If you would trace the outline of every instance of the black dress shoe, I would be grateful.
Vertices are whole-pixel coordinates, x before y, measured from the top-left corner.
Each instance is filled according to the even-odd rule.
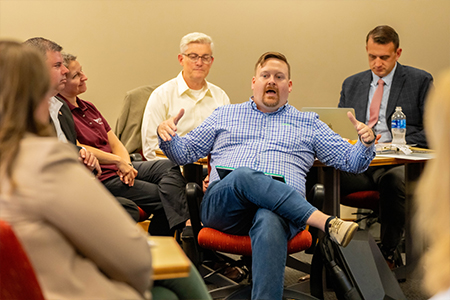
[[[217,272],[225,276],[231,280],[238,283],[242,281],[246,276],[246,272],[242,269],[239,267],[235,266],[231,266],[226,262],[216,262],[213,267],[213,269],[219,271]]]

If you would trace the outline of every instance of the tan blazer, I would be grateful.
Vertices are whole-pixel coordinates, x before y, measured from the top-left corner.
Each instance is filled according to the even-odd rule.
[[[153,86],[148,85],[139,87],[127,92],[124,100],[124,104],[116,123],[115,133],[121,142],[122,142],[129,153],[139,153],[142,149],[142,144],[141,129],[143,116],[147,102],[151,93],[153,92],[157,85]]]
[[[151,285],[151,255],[146,238],[136,227],[132,220],[103,186],[77,159],[77,154],[73,145],[60,143],[54,138],[45,138],[28,135],[22,140],[17,159],[14,164],[13,176],[17,184],[16,192],[8,195],[6,190],[9,186],[7,180],[1,179],[0,206],[0,218],[10,223],[29,256],[46,299],[147,299],[152,297],[148,291]]]

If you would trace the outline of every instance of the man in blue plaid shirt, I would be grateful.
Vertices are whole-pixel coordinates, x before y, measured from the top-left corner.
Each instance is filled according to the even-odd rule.
[[[316,227],[327,233],[337,243],[345,247],[351,240],[358,226],[355,222],[345,222],[335,217],[326,215],[307,202],[305,198],[305,176],[317,157],[321,162],[347,172],[359,173],[365,171],[375,155],[374,147],[375,135],[371,129],[347,113],[361,139],[354,145],[349,144],[319,119],[317,113],[301,112],[288,104],[288,96],[292,89],[290,77],[290,67],[284,55],[276,52],[269,52],[262,55],[256,64],[252,85],[253,95],[248,102],[220,107],[198,127],[184,137],[176,135],[176,124],[184,113],[184,109],[176,116],[160,124],[158,128],[160,147],[171,160],[181,165],[189,163],[211,154],[211,166],[210,183],[201,205],[201,217],[204,225],[227,233],[239,235],[250,235],[252,243],[252,270],[253,276],[252,299],[282,299],[285,263],[287,252],[287,241],[308,225]],[[223,178],[219,178],[215,166],[224,166],[236,169]],[[263,173],[281,174],[285,177],[286,183],[275,180]]]

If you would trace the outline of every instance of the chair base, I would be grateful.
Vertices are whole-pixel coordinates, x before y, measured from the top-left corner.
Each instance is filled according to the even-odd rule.
[[[286,267],[289,267],[296,270],[300,271],[304,273],[310,274],[311,272],[311,265],[308,263],[303,262],[296,258],[291,255],[288,255],[286,261]]]
[[[210,294],[213,299],[236,300],[247,300],[251,299],[251,294],[252,286],[251,284],[241,285],[235,286],[230,286],[218,288],[210,291]],[[302,300],[319,300],[312,296],[296,290],[286,287],[283,292],[283,299]]]
[[[225,287],[235,286],[239,286],[239,284],[223,275],[219,273],[215,273],[215,271],[211,268],[203,264],[197,267],[200,274],[204,280],[206,284],[212,284],[216,286]]]

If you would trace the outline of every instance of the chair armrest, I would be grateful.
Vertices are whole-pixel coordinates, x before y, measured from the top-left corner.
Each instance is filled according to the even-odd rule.
[[[203,191],[197,183],[189,182],[186,186],[186,197],[190,216],[192,233],[192,241],[194,245],[195,252],[191,253],[191,255],[188,255],[194,265],[198,268],[203,261],[203,252],[202,248],[198,245],[198,237],[199,233],[202,228],[200,217],[200,204],[202,200],[203,196]],[[186,231],[186,228],[183,234],[187,233],[189,235],[190,231]]]
[[[201,223],[200,214],[200,204],[203,197],[203,193],[202,189],[197,183],[189,182],[186,186],[186,195],[188,207],[190,215],[191,224],[195,240],[197,242],[198,234],[202,227]]]
[[[320,210],[322,210],[325,197],[325,192],[324,185],[318,183],[313,186],[309,192],[307,197],[307,201],[313,205],[315,207]]]
[[[130,156],[130,160],[133,161],[143,161],[143,158],[141,154],[139,153],[131,153]]]
[[[318,183],[313,186],[308,194],[307,199],[308,202],[315,207],[320,210],[322,210],[325,197],[325,192],[324,185]],[[309,231],[312,237],[312,243],[310,248],[305,251],[305,253],[309,254],[313,254],[315,250],[316,245],[319,235],[319,230],[316,228],[310,226],[308,231]]]

